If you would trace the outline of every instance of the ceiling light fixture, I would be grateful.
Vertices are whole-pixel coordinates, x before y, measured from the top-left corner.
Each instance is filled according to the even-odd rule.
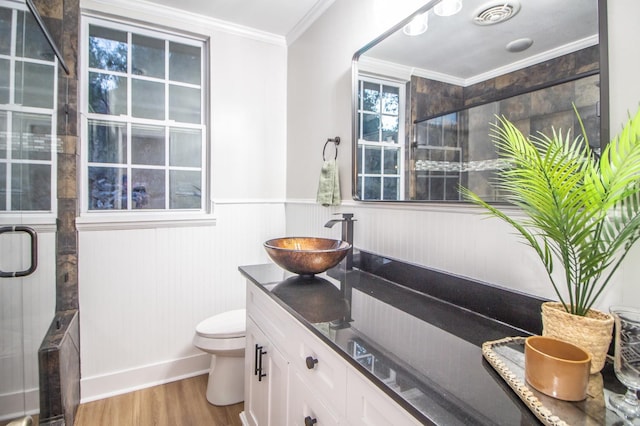
[[[505,47],[507,51],[514,53],[521,52],[527,49],[532,46],[533,40],[529,38],[522,38],[511,41]]]
[[[434,13],[439,16],[451,16],[457,14],[462,8],[462,0],[442,0],[441,2],[435,5],[434,9]]]
[[[426,12],[416,16],[412,19],[410,23],[404,26],[403,31],[405,35],[412,36],[416,36],[422,34],[427,31],[428,27],[428,13]]]

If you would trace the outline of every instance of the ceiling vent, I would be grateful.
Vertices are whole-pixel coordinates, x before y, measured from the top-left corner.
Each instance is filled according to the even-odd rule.
[[[485,26],[488,25],[493,25],[508,20],[517,14],[520,9],[520,3],[513,1],[503,1],[499,2],[492,2],[484,5],[475,12],[473,20],[476,24]]]

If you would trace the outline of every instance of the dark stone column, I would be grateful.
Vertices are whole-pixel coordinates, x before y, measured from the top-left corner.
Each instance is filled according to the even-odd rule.
[[[56,242],[56,314],[39,350],[40,398],[40,424],[55,425],[73,425],[76,411],[79,404],[80,392],[79,312],[78,293],[78,239],[75,219],[79,214],[78,195],[78,146],[79,142],[77,112],[77,55],[79,20],[79,0],[33,0],[60,51],[69,70],[68,76],[59,66],[58,89],[58,118],[57,129],[58,139],[57,166],[57,202],[58,208]]]

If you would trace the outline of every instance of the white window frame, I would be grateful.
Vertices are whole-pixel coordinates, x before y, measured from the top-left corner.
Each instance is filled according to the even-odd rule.
[[[357,175],[360,185],[361,192],[357,196],[364,201],[400,201],[405,199],[405,161],[406,151],[405,142],[406,82],[402,82],[364,74],[360,74],[358,77],[359,92],[361,92],[362,82],[373,83],[381,86],[390,86],[398,88],[399,92],[398,119],[398,141],[390,143],[382,140],[372,141],[361,139],[360,135],[363,129],[363,119],[364,113],[362,109],[362,100],[359,100],[357,118],[359,121],[358,125],[359,133],[357,136],[357,152],[362,170]],[[387,147],[395,148],[399,150],[398,160],[399,166],[398,174],[384,174],[381,169],[381,173],[364,173],[365,158],[366,146],[370,146],[378,148],[382,147],[381,166],[384,167],[384,148]],[[372,199],[365,199],[359,196],[364,195],[365,189],[365,177],[375,177],[381,179],[380,198]],[[383,198],[384,188],[384,177],[395,178],[399,179],[398,192],[398,198],[394,200],[386,200]],[[385,115],[381,111],[378,116]]]
[[[16,48],[17,10],[30,14],[26,4],[10,1],[0,0],[0,5],[4,8],[13,9],[12,20],[11,50],[8,56],[0,54],[0,58],[9,61],[10,77],[10,95],[9,104],[0,104],[0,111],[7,113],[7,155],[6,159],[0,159],[0,163],[6,164],[6,178],[11,189],[11,169],[13,164],[44,164],[50,166],[50,210],[11,210],[11,191],[6,196],[6,209],[0,211],[0,224],[14,224],[18,222],[22,224],[45,224],[54,223],[57,215],[57,157],[58,145],[57,130],[58,80],[59,66],[57,58],[52,61],[48,61],[16,56]],[[13,122],[11,115],[16,114],[36,114],[50,117],[51,128],[50,139],[51,160],[17,159],[12,159],[11,141],[13,132]],[[26,107],[15,103],[15,66],[17,62],[34,63],[53,67],[53,108]]]
[[[208,61],[208,52],[209,44],[206,38],[167,29],[94,14],[83,14],[81,18],[79,67],[80,71],[78,92],[81,115],[81,165],[79,197],[81,201],[81,212],[78,224],[102,223],[111,222],[117,227],[130,222],[133,228],[146,221],[154,223],[195,220],[210,220],[209,178],[210,174],[209,145],[209,108],[207,104],[209,86]],[[201,180],[201,206],[197,209],[171,209],[168,204],[170,196],[169,179],[165,181],[165,209],[133,209],[129,200],[127,209],[109,209],[89,210],[89,180],[88,172],[91,165],[88,160],[88,122],[95,121],[122,123],[127,126],[128,141],[127,148],[130,154],[131,125],[150,125],[164,127],[166,132],[170,129],[196,129],[202,132],[200,176]],[[163,39],[167,43],[172,41],[201,48],[201,82],[200,86],[201,118],[200,124],[179,123],[169,119],[159,120],[132,118],[131,113],[131,84],[127,84],[127,116],[121,116],[89,113],[88,72],[106,73],[103,69],[88,69],[89,28],[91,24],[128,33],[129,53],[131,48],[131,34],[146,36]],[[165,114],[168,110],[168,84],[190,87],[198,86],[169,80],[165,77],[162,81],[166,85],[165,100]],[[131,71],[131,61],[128,61],[126,73],[107,71],[112,74],[129,77],[134,74]],[[127,155],[127,176],[131,177],[132,164],[131,155]],[[166,165],[161,167],[165,171],[185,169]],[[145,166],[144,169],[153,169],[153,166]]]

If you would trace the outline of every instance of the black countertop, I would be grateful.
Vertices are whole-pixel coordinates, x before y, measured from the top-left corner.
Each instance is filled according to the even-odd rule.
[[[540,333],[539,311],[542,300],[489,285],[366,253],[361,251],[356,258],[357,270],[345,271],[339,267],[309,279],[293,275],[272,264],[239,267],[240,272],[264,291],[364,375],[424,424],[451,425],[538,425],[539,421],[481,355],[481,346],[483,342],[510,336],[523,336]],[[602,373],[606,387],[621,394],[624,389],[613,376],[611,365],[607,364]]]

